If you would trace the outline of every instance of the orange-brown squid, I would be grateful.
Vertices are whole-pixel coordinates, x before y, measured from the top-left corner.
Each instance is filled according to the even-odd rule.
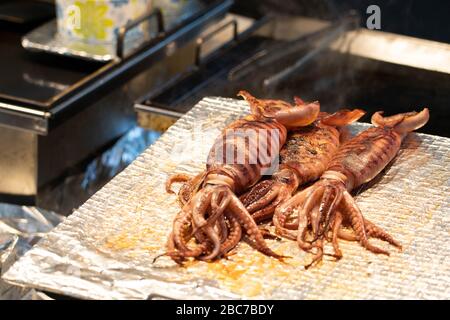
[[[299,186],[317,180],[325,170],[332,157],[340,145],[341,129],[345,126],[356,121],[365,114],[362,110],[357,109],[353,110],[342,110],[332,114],[321,112],[315,122],[308,126],[294,129],[289,131],[287,140],[280,153],[280,166],[278,171],[272,175],[271,179],[261,181],[240,198],[256,222],[260,222],[272,218],[275,208],[289,199]]]
[[[278,258],[283,258],[270,249],[253,219],[236,195],[241,193],[259,181],[267,166],[273,162],[286,140],[287,128],[308,125],[316,119],[320,108],[318,103],[297,103],[293,106],[279,100],[258,100],[242,90],[239,94],[249,102],[251,109],[251,115],[230,124],[216,140],[209,154],[205,172],[192,179],[182,175],[175,175],[169,179],[166,186],[168,190],[173,182],[187,181],[181,189],[179,200],[183,203],[182,209],[174,219],[172,232],[169,238],[167,255],[180,264],[188,257],[209,261],[224,255],[236,245],[245,231],[253,246],[264,254]],[[225,150],[230,150],[232,155],[240,154],[244,156],[239,160],[224,159]],[[258,139],[257,148],[252,148],[252,139]],[[241,134],[247,132],[253,132],[253,135]],[[277,145],[276,151],[271,147]]]
[[[277,233],[283,236],[296,241],[301,249],[311,252],[314,248],[315,252],[312,262],[307,267],[322,260],[324,240],[328,239],[332,241],[336,258],[343,257],[336,240],[340,238],[359,241],[363,247],[375,253],[390,254],[385,250],[377,247],[369,242],[368,237],[375,237],[401,248],[400,244],[391,236],[379,227],[364,218],[350,193],[354,189],[371,180],[381,172],[396,155],[404,138],[408,133],[425,125],[429,118],[429,110],[426,108],[419,113],[413,112],[384,117],[380,111],[372,115],[372,122],[374,126],[362,132],[342,145],[329,164],[319,181],[291,198],[276,209],[273,220]],[[341,228],[343,222],[348,223],[353,230],[352,234],[345,233]]]

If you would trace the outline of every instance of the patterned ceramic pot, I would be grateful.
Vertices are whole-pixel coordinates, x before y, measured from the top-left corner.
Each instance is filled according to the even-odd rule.
[[[85,42],[96,43],[110,43],[115,41],[120,27],[124,26],[129,22],[134,20],[151,10],[152,0],[56,0],[58,33],[62,36],[80,40]],[[136,28],[132,33],[144,32]]]

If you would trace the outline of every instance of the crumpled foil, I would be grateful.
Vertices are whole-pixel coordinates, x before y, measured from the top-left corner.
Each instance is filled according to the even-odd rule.
[[[14,262],[33,246],[46,233],[51,230],[64,219],[64,217],[52,212],[32,207],[21,206],[6,204],[0,204],[0,274],[4,274]],[[8,284],[0,279],[0,300],[13,299],[38,300],[50,299],[47,295],[34,289],[26,288]]]
[[[192,261],[182,268],[165,256],[153,262],[155,257],[164,252],[167,236],[171,229],[173,217],[179,209],[176,196],[165,192],[163,183],[170,174],[183,172],[193,174],[202,170],[207,152],[219,130],[234,119],[248,112],[246,102],[221,98],[205,98],[166,132],[159,140],[144,152],[128,167],[107,184],[74,213],[47,235],[1,277],[10,283],[82,298],[103,299],[198,298],[318,299],[447,299],[450,295],[449,195],[450,161],[450,139],[415,133],[407,137],[396,159],[369,186],[357,191],[357,203],[366,217],[381,226],[402,243],[403,252],[377,240],[371,241],[391,252],[390,256],[376,255],[362,248],[358,243],[340,241],[344,257],[338,262],[326,255],[322,264],[306,271],[303,266],[312,259],[309,254],[300,251],[294,242],[286,240],[268,240],[269,245],[276,251],[293,257],[284,263],[263,255],[243,243],[239,244],[234,255],[213,263]],[[355,123],[351,129],[356,132],[369,126]],[[324,251],[330,252],[331,248],[327,246]]]

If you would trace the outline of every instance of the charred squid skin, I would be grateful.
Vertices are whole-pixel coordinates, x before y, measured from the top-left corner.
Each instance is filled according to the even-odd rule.
[[[342,145],[329,164],[327,169],[322,175],[320,180],[311,186],[312,190],[307,196],[305,202],[295,198],[301,196],[297,195],[290,199],[291,209],[295,208],[296,203],[300,205],[299,216],[299,221],[307,221],[312,230],[313,238],[311,245],[318,248],[322,247],[328,233],[328,226],[332,226],[332,241],[336,258],[343,257],[337,242],[339,237],[349,240],[356,240],[365,248],[373,253],[389,255],[389,252],[370,243],[369,237],[379,238],[401,249],[400,243],[379,227],[365,219],[350,193],[354,189],[369,181],[382,171],[385,167],[396,155],[403,139],[408,133],[426,124],[429,118],[428,108],[419,113],[410,113],[384,118],[377,112],[372,118],[372,123],[378,126],[367,129]],[[353,231],[353,235],[346,233],[340,229],[343,221],[348,221]],[[302,229],[298,229],[298,237],[303,239],[302,232],[306,229],[303,222]],[[320,254],[316,254],[313,260],[314,264],[322,259]],[[301,249],[309,251],[309,247]],[[314,216],[318,211],[318,217]]]
[[[279,189],[276,185],[276,182],[273,178],[268,180],[264,180],[259,183],[248,192],[241,196],[240,198],[242,202],[246,207],[249,212],[252,213],[261,209],[265,208],[267,201],[271,201],[278,196]]]
[[[203,184],[218,184],[223,183],[229,186],[233,192],[240,194],[260,180],[262,174],[263,166],[271,163],[271,160],[278,155],[279,149],[286,142],[287,131],[285,127],[273,119],[266,120],[238,120],[239,124],[234,126],[234,132],[240,132],[237,134],[231,134],[225,130],[222,136],[216,140],[208,156],[207,163],[207,174]],[[268,154],[268,160],[262,159],[263,155],[271,151],[271,144],[272,140],[268,140],[267,147],[270,150],[259,150],[259,145],[255,149],[246,150],[249,148],[248,141],[249,137],[239,133],[252,132],[252,134],[260,136],[272,132],[278,132],[277,142],[278,148],[275,154]],[[223,153],[224,145],[227,146],[227,151],[233,155],[242,153],[243,148],[247,159],[243,164],[230,161]],[[257,161],[254,163],[249,163],[248,158],[252,150],[258,152],[254,157]],[[217,177],[221,178],[219,180],[215,179]]]

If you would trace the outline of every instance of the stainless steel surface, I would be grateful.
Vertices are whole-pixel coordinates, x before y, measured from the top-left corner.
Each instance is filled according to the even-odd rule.
[[[37,169],[36,165],[37,153],[37,136],[30,132],[4,127],[0,127],[0,132],[1,136],[0,143],[0,193],[16,194],[26,196],[34,195],[37,191]]]
[[[227,13],[225,17],[219,22],[208,27],[201,33],[197,39],[197,56],[196,58],[197,64],[201,64],[203,59],[212,53],[213,53],[231,41],[235,41],[237,37],[241,37],[244,33],[249,31],[257,24],[256,20],[249,17],[231,13]],[[229,28],[230,24],[234,28]]]
[[[422,39],[390,33],[370,30],[362,28],[358,30],[348,31],[342,38],[331,45],[332,49],[343,53],[347,52],[354,56],[381,61],[394,64],[446,74],[450,74],[450,44]]]
[[[178,267],[169,258],[162,258],[153,264],[153,258],[163,252],[167,236],[170,231],[173,217],[179,209],[175,195],[167,195],[164,190],[164,183],[169,174],[183,172],[194,174],[202,169],[207,152],[219,130],[232,120],[248,112],[246,103],[232,99],[216,98],[205,98],[173,126],[153,145],[67,219],[51,232],[2,276],[8,282],[77,297],[99,299],[144,299],[152,295],[159,295],[175,298],[235,298],[343,299],[360,298],[402,299],[413,298],[426,299],[435,298],[448,299],[450,292],[449,198],[450,190],[450,139],[422,134],[412,134],[407,137],[397,158],[371,186],[357,196],[357,203],[365,215],[395,236],[404,245],[402,253],[390,247],[391,257],[375,255],[353,242],[340,242],[345,257],[338,263],[326,255],[322,265],[306,271],[302,266],[311,259],[308,254],[301,253],[293,241],[268,241],[273,249],[293,257],[284,263],[262,255],[244,243],[239,244],[235,254],[224,260],[213,263],[193,262],[184,267]],[[354,132],[364,129],[368,125],[356,124],[352,127]]]
[[[19,73],[14,68],[10,73],[17,76],[5,81],[8,91],[0,93],[3,104],[0,104],[0,112],[5,105],[8,110],[13,110],[6,116],[0,113],[0,123],[6,124],[13,120],[20,123],[28,129],[35,130],[27,112],[31,108],[39,110],[50,110],[36,119],[44,123],[39,125],[41,131],[47,126],[47,122],[54,121],[49,119],[58,118],[60,114],[68,112],[81,99],[85,98],[116,81],[126,81],[125,77],[134,75],[155,61],[159,61],[171,55],[181,47],[188,45],[202,31],[209,25],[217,21],[223,17],[232,5],[233,0],[197,0],[179,3],[179,9],[174,16],[170,11],[165,11],[164,16],[171,16],[165,19],[165,32],[163,37],[148,42],[142,50],[131,50],[132,54],[126,53],[127,59],[115,59],[106,63],[87,62],[79,59],[74,59],[68,64],[68,58],[52,59],[56,56],[43,54],[27,55],[20,44],[22,32],[2,32],[2,36],[7,40],[1,46],[6,55],[4,61],[11,61],[6,52],[17,52],[13,64],[5,63],[3,67],[7,70],[12,65],[18,64],[20,68]],[[45,80],[54,80],[50,87]],[[53,116],[58,113],[58,117]]]

